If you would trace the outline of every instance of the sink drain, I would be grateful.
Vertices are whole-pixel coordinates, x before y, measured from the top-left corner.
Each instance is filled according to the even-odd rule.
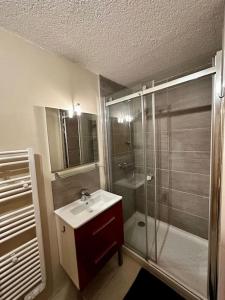
[[[145,226],[145,222],[141,221],[139,221],[138,224],[138,226],[143,227]]]

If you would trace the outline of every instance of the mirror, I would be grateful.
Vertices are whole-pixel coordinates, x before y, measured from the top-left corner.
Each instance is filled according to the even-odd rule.
[[[46,107],[46,116],[49,147],[51,166],[51,172],[57,172],[73,167],[89,163],[98,162],[98,152],[97,129],[97,116],[93,114],[83,113],[79,116],[75,115],[72,117],[69,116],[68,110],[64,110]]]

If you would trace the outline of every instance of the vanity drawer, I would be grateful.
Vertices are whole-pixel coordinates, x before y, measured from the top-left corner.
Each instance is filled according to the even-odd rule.
[[[77,246],[81,250],[85,250],[90,247],[94,248],[93,247],[93,242],[96,246],[100,242],[108,241],[109,239],[113,239],[114,235],[119,239],[122,244],[123,242],[123,228],[122,205],[122,201],[120,201],[90,221],[79,228],[75,230],[75,238]]]
[[[108,260],[123,244],[123,228],[122,205],[122,201],[117,202],[117,203],[101,214],[81,227],[75,230],[75,239],[77,252],[77,256],[78,266],[80,275],[80,287],[85,286],[86,284]]]

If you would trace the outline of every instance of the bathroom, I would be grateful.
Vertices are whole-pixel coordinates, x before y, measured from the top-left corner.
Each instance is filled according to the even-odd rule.
[[[0,122],[0,299],[74,300],[185,299],[225,299],[225,229],[223,128],[224,110],[224,0],[155,1],[32,1],[0,1],[0,97],[1,101]]]

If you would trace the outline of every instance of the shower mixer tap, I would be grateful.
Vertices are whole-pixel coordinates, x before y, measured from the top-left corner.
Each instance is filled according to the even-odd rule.
[[[125,162],[121,162],[123,163],[119,163],[118,166],[119,168],[123,169],[127,168],[127,165],[129,165]]]

